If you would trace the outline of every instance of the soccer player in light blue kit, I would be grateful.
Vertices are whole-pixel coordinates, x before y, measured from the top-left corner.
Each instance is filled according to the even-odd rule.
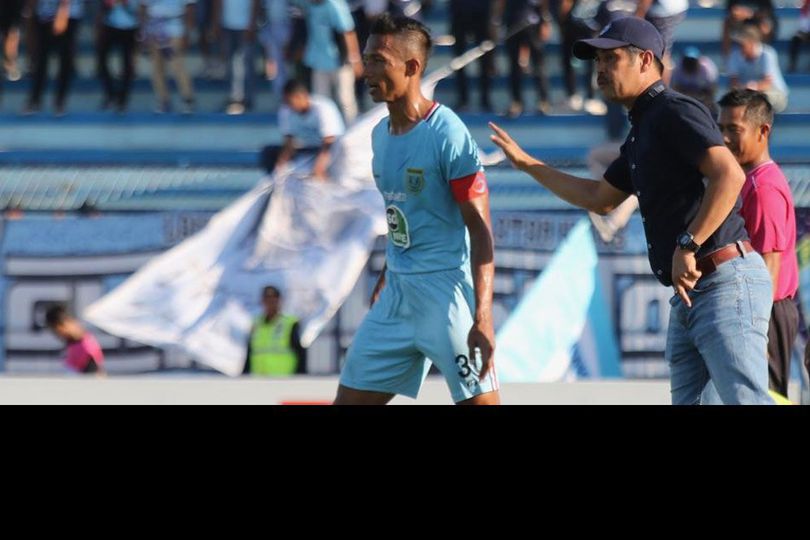
[[[362,324],[347,355],[335,404],[386,404],[398,393],[415,399],[432,361],[444,375],[456,404],[499,404],[499,394],[493,359],[494,341],[492,310],[494,255],[487,185],[476,144],[463,122],[449,109],[422,96],[420,85],[432,44],[426,27],[413,19],[384,15],[374,24],[364,52],[364,75],[374,102],[386,102],[390,114],[375,127],[372,136],[373,155],[372,169],[378,187],[384,197],[389,228],[386,265],[372,294],[372,308]]]

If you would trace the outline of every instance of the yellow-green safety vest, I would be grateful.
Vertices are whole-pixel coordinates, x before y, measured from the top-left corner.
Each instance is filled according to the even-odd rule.
[[[297,366],[297,357],[291,346],[292,331],[293,327],[298,321],[296,317],[285,315],[279,315],[268,323],[263,315],[255,319],[251,340],[250,373],[259,375],[282,376],[295,374]]]

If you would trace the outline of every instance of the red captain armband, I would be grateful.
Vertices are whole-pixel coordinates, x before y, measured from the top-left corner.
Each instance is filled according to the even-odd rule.
[[[455,179],[450,181],[451,190],[454,198],[457,202],[466,202],[488,194],[488,185],[483,170],[476,173],[465,177]]]

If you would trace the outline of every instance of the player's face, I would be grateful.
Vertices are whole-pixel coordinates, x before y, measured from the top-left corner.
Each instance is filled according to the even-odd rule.
[[[363,76],[369,89],[369,94],[374,102],[392,102],[406,94],[407,88],[406,65],[398,48],[395,36],[387,35],[372,34],[368,40],[363,54],[364,66]]]
[[[767,145],[767,139],[762,127],[753,123],[745,118],[745,106],[723,107],[720,112],[718,123],[726,145],[741,165],[745,166],[757,160],[763,151],[763,145]]]
[[[636,58],[627,50],[622,48],[604,50],[597,50],[595,59],[597,74],[597,84],[607,100],[617,102],[622,102],[636,97],[641,75],[641,58]]]

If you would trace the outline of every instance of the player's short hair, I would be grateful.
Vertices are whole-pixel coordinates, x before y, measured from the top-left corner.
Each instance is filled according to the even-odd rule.
[[[412,46],[416,47],[422,55],[423,65],[423,72],[427,65],[433,46],[433,42],[429,30],[424,24],[417,20],[402,16],[393,16],[388,13],[384,13],[375,22],[370,31],[370,35],[393,35],[400,36],[408,42]]]
[[[756,90],[739,88],[730,91],[721,98],[718,103],[722,107],[745,107],[744,118],[750,123],[758,126],[764,124],[773,125],[774,117],[773,108],[765,94]]]
[[[71,318],[71,317],[65,305],[61,304],[56,304],[47,309],[45,316],[45,323],[49,328],[53,328]]]

